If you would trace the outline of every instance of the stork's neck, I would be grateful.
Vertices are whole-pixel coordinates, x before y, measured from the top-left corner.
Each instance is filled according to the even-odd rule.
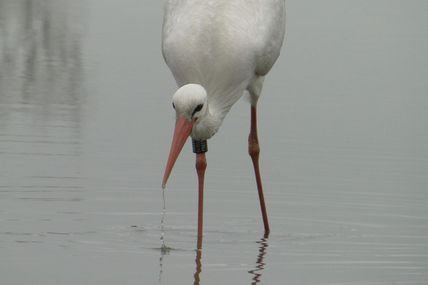
[[[206,114],[200,118],[200,121],[195,124],[192,131],[191,135],[193,139],[200,140],[206,140],[212,137],[218,130],[223,120],[224,116],[223,114],[211,106],[209,104]]]

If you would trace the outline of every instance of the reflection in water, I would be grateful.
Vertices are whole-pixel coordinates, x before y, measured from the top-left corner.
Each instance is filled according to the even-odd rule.
[[[158,277],[159,284],[162,284],[162,280],[163,268],[164,257],[170,253],[171,249],[171,248],[165,245],[164,234],[163,221],[165,216],[165,212],[164,210],[162,218],[161,231],[162,231],[161,238],[162,244],[160,248],[159,247],[160,251],[159,266],[160,267],[159,274],[159,279]]]
[[[267,253],[267,249],[269,245],[268,242],[269,234],[265,234],[258,242],[259,246],[255,268],[247,272],[253,276],[251,285],[259,284],[261,281],[262,273],[266,265],[265,258]],[[200,285],[200,275],[202,271],[202,248],[196,249],[195,266],[196,264],[194,275],[194,285]],[[159,275],[159,284],[162,284],[162,276],[164,271],[163,269],[164,257],[170,253],[170,248],[164,249],[161,245],[160,251],[161,255],[159,261],[160,268]],[[200,238],[198,238],[197,244],[201,242]]]
[[[196,267],[194,275],[194,285],[199,285],[200,283],[200,274],[202,270],[202,249],[196,249],[196,257],[195,259]],[[159,280],[159,284],[162,284],[163,266],[164,261],[164,257],[170,253],[171,248],[167,247],[165,247],[162,245],[160,249],[160,253],[161,253],[159,261],[160,268],[158,282]]]
[[[195,257],[196,269],[194,275],[194,285],[199,285],[200,283],[200,274],[202,270],[202,259],[201,261],[202,255],[202,249],[197,249],[196,252],[196,259]]]
[[[83,73],[81,50],[81,33],[80,20],[77,16],[78,1],[52,0],[35,1],[31,0],[18,0],[14,1],[0,0],[0,113],[2,124],[12,120],[17,112],[36,115],[35,119],[40,120],[44,123],[57,119],[70,123],[78,123],[80,118],[80,109]]]
[[[249,273],[253,275],[252,281],[252,285],[260,283],[262,272],[265,266],[265,264],[264,260],[267,253],[268,244],[268,240],[269,234],[267,233],[257,243],[261,244],[260,245],[255,268],[252,270],[248,271]]]
[[[82,149],[81,138],[81,129],[83,86],[82,32],[79,1],[55,0],[0,0],[0,177],[0,188],[11,194],[2,196],[3,203],[0,207],[3,211],[24,212],[33,211],[30,216],[36,216],[37,202],[47,203],[44,210],[54,212],[56,208],[64,209],[65,205],[57,206],[58,203],[74,203],[73,207],[70,211],[74,213],[78,212],[75,207],[84,199],[82,195],[83,181],[81,158]],[[28,204],[13,203],[17,199],[28,202]]]
[[[159,260],[159,265],[160,267],[158,280],[160,285],[161,284],[162,284],[163,265],[164,256],[170,253],[167,251],[162,250],[162,247],[161,249],[161,254]]]

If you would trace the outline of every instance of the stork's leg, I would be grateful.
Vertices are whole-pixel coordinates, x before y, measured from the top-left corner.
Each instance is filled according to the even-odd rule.
[[[248,145],[249,154],[251,157],[253,163],[256,180],[258,191],[262,216],[265,230],[266,233],[269,233],[270,230],[268,220],[267,212],[265,203],[261,178],[259,166],[259,157],[260,149],[258,141],[257,130],[257,113],[256,106],[251,105],[251,127],[249,136],[248,141],[249,147]]]
[[[204,180],[205,172],[207,165],[205,153],[207,150],[207,145],[206,141],[193,141],[193,150],[196,154],[196,167],[198,178],[198,189],[199,193],[198,202],[198,224],[197,245],[197,249],[202,249],[203,225],[203,204],[204,184]]]

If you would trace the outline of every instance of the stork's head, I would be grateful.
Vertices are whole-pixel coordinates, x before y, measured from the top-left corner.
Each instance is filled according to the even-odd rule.
[[[178,89],[173,96],[172,105],[176,112],[176,121],[174,133],[169,156],[163,179],[162,186],[164,188],[177,158],[183,147],[188,137],[192,134],[192,130],[195,129],[194,134],[200,123],[205,117],[208,112],[207,99],[207,94],[205,88],[198,84],[187,84]]]
[[[193,124],[197,124],[200,120],[205,114],[207,110],[207,94],[205,88],[198,84],[187,84],[178,89],[173,96],[172,105],[176,112],[177,121],[180,117]]]

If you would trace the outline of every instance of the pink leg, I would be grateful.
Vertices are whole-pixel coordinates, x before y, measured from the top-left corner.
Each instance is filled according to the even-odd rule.
[[[198,186],[199,190],[198,207],[198,226],[197,245],[197,249],[201,249],[202,248],[203,226],[203,205],[204,183],[204,178],[205,172],[207,165],[206,160],[205,153],[200,153],[196,154],[196,168],[198,176]]]
[[[258,141],[257,130],[257,117],[256,106],[251,106],[251,128],[248,140],[249,146],[248,145],[249,154],[251,157],[253,163],[256,180],[261,209],[263,220],[265,231],[265,233],[269,233],[270,231],[268,220],[267,212],[265,203],[261,178],[259,166],[259,157],[260,149]]]

